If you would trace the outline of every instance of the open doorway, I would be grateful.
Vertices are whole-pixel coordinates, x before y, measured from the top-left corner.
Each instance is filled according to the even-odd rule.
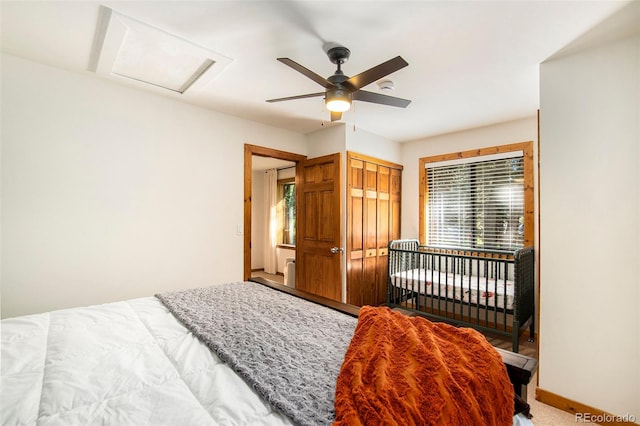
[[[264,157],[252,155],[252,204],[251,221],[252,225],[251,246],[251,278],[259,277],[290,286],[294,286],[296,233],[295,172],[296,162],[269,157]]]
[[[287,196],[285,189],[291,190],[291,184],[295,188],[296,167],[299,162],[305,160],[306,156],[245,144],[244,181],[244,281],[254,276],[264,276],[273,281],[283,283],[287,260],[295,257],[295,237],[297,225],[297,221],[291,222],[291,213],[288,218],[285,213],[281,211],[280,218],[282,225],[275,242],[275,247],[269,258],[272,264],[265,273],[265,255],[267,218],[266,220],[267,203],[264,191],[264,176],[266,169],[281,169],[276,175],[275,181],[281,180],[280,185],[276,184],[280,193],[277,197]],[[288,192],[289,198],[292,193]]]

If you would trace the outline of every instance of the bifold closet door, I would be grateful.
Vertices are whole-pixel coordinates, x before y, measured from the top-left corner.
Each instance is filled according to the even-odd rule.
[[[391,239],[400,237],[400,188],[401,166],[394,168],[371,159],[348,155],[348,213],[347,234],[348,238],[347,251],[347,303],[358,305],[380,305],[386,301],[386,296],[388,257],[388,244]]]

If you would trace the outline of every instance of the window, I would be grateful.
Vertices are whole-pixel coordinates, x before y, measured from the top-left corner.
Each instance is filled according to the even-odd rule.
[[[279,231],[278,240],[280,244],[289,245],[295,245],[296,241],[296,216],[295,193],[295,179],[278,180],[279,194],[278,215]]]
[[[477,249],[513,250],[533,243],[533,227],[532,188],[527,183],[532,175],[530,153],[531,143],[510,146],[484,150],[474,152],[474,156],[469,152],[421,159],[422,187],[421,240],[435,246]]]

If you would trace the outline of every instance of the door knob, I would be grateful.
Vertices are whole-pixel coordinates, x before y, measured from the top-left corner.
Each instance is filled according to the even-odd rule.
[[[344,251],[343,248],[337,247],[333,247],[329,250],[334,254],[341,253]]]

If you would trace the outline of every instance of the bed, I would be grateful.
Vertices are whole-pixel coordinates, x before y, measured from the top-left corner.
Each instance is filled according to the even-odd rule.
[[[404,309],[433,319],[470,327],[512,337],[512,352],[518,352],[520,331],[528,324],[530,337],[534,336],[534,253],[531,247],[519,249],[513,252],[492,250],[475,250],[425,246],[413,239],[390,241],[389,246],[387,305]]]
[[[389,325],[388,318],[400,323],[415,320],[386,308],[363,307],[359,319],[353,316],[358,308],[333,302],[329,307],[299,297],[283,286],[239,282],[169,293],[95,306],[69,309],[2,320],[0,414],[3,425],[58,425],[81,424],[123,425],[290,425],[356,424],[373,413],[359,406],[361,400],[373,404],[381,402],[379,384],[367,384],[362,375],[363,358],[376,351],[356,343],[357,337],[372,342],[368,334],[380,335],[371,324]],[[527,384],[535,367],[534,359],[487,349],[487,357],[478,357],[484,368],[506,368],[507,381],[484,397],[493,399],[513,397],[512,381],[517,391]],[[463,411],[464,398],[450,398],[444,404],[459,404],[449,414]],[[516,424],[532,424],[522,413],[509,419]],[[469,389],[485,380],[473,377],[455,382],[468,383]],[[448,334],[447,329],[424,322],[420,325]],[[479,339],[479,332],[458,335],[465,340]],[[387,355],[400,356],[402,351],[392,350]],[[416,410],[415,404],[408,404],[403,409]],[[380,367],[378,359],[370,365]]]

